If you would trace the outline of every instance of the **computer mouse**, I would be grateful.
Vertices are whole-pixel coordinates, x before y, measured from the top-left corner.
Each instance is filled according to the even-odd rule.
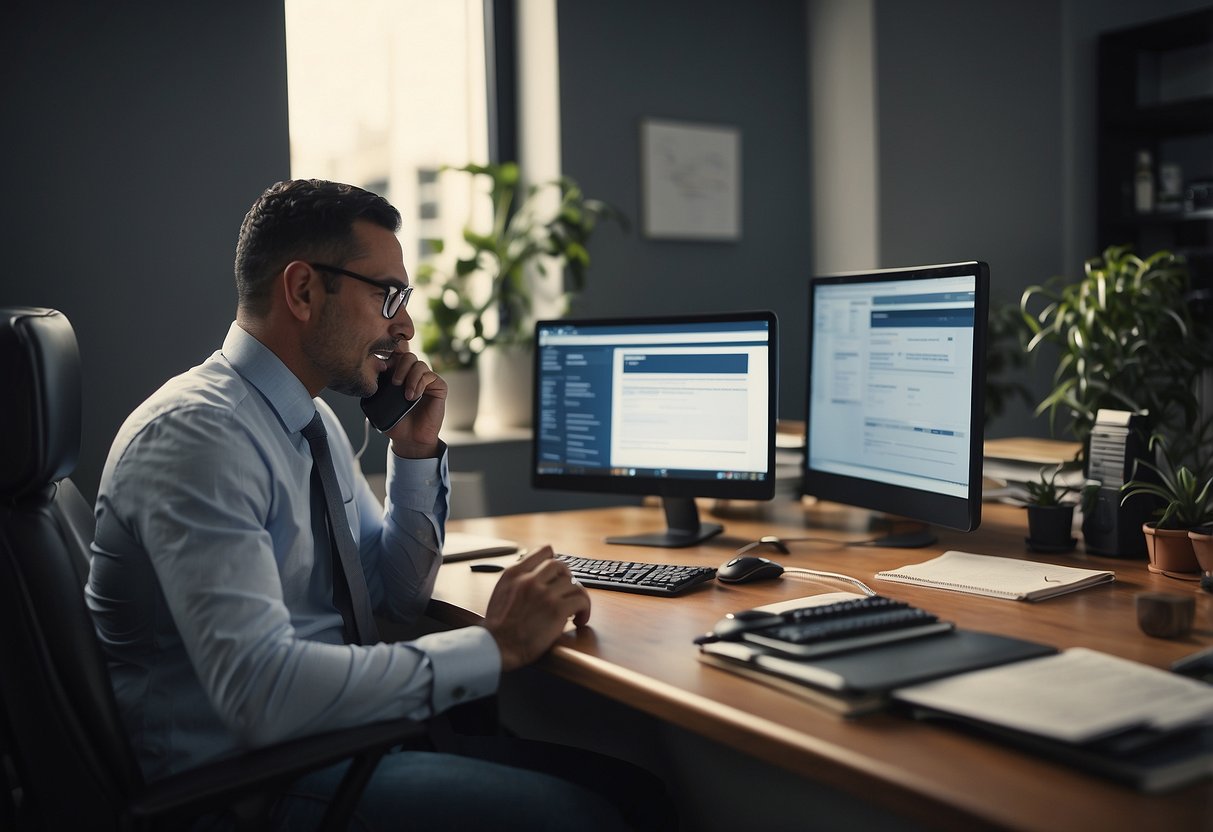
[[[785,570],[783,566],[766,558],[755,556],[739,556],[733,558],[717,569],[717,579],[726,583],[746,583],[755,581],[779,578]]]

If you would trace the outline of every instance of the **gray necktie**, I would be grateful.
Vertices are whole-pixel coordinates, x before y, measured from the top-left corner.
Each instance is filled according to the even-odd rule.
[[[332,554],[334,585],[334,603],[344,619],[347,643],[376,644],[379,638],[374,620],[367,586],[357,551],[344,509],[321,415],[317,412],[311,421],[302,431],[310,446],[313,458],[312,486],[314,491],[319,485],[327,511],[330,547]]]

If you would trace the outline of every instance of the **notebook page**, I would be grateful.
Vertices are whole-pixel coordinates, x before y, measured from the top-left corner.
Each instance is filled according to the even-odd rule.
[[[1213,720],[1213,687],[1154,667],[1083,648],[1073,648],[1058,654],[968,673],[895,691],[895,698],[919,706],[1076,744],[1105,736],[1130,727],[1141,726],[1164,730]]]
[[[1113,580],[1115,575],[1111,571],[1086,569],[950,550],[931,560],[877,573],[877,579],[917,584],[1007,599],[1042,598]]]

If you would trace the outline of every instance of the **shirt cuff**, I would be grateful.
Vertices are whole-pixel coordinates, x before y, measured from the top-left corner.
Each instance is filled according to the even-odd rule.
[[[392,502],[407,508],[426,511],[430,510],[434,492],[444,487],[449,488],[449,476],[447,446],[440,440],[438,457],[415,459],[398,457],[389,448],[387,454],[387,481],[391,491]]]
[[[446,444],[440,440],[438,458],[408,459],[396,456],[388,446],[387,453],[387,484],[389,501],[393,506],[430,515],[435,523],[435,530],[440,548],[449,511],[450,483],[447,448]]]
[[[497,691],[500,678],[501,659],[499,650],[493,637],[484,627],[473,626],[428,634],[412,642],[429,657],[432,674],[431,707],[434,714],[440,713],[456,705],[492,695]]]

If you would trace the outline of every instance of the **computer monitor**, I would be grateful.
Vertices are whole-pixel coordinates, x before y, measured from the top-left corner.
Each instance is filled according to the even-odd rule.
[[[700,521],[694,497],[769,500],[775,491],[775,443],[778,342],[776,315],[768,310],[736,313],[578,320],[566,319],[538,321],[535,328],[533,483],[535,487],[662,497],[667,530],[638,536],[606,538],[611,543],[671,547],[689,546],[721,532],[722,525]]]
[[[983,407],[988,314],[989,272],[986,263],[969,262],[820,276],[811,279],[808,306],[808,372],[803,493],[924,523],[969,531],[980,524],[984,421]],[[921,546],[935,540],[928,525],[920,534],[890,535],[881,545]]]

